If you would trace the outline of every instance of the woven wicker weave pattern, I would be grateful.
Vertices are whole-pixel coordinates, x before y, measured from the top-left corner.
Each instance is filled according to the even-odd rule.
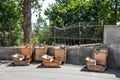
[[[42,61],[42,56],[46,54],[47,54],[48,47],[46,45],[42,47],[35,47],[35,56],[34,57],[36,61]]]
[[[54,58],[63,62],[64,63],[66,63],[66,55],[67,47],[65,46],[64,48],[56,47],[52,48],[54,49]]]

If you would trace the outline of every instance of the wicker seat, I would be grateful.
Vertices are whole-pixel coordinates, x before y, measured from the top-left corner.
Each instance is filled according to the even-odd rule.
[[[29,65],[31,61],[31,59],[25,59],[25,56],[20,54],[15,54],[11,56],[13,61],[14,65],[21,66],[25,65]]]
[[[42,56],[43,65],[46,67],[55,67],[60,68],[61,62],[60,60],[54,59],[53,60],[53,56],[45,55]]]

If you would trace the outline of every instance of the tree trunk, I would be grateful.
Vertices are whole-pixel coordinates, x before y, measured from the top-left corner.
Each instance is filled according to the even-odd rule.
[[[24,20],[22,26],[22,27],[24,34],[24,41],[23,39],[24,43],[31,43],[31,35],[32,31],[31,22],[31,0],[24,0],[23,5],[23,14]]]

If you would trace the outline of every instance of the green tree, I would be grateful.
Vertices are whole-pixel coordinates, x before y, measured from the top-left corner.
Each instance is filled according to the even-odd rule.
[[[120,1],[118,0],[109,0],[111,1],[111,5],[112,5],[114,11],[113,15],[115,15],[113,17],[114,21],[113,21],[115,25],[118,20],[119,18],[118,14],[119,16],[119,11],[117,10],[120,10],[118,6],[120,6]]]
[[[114,11],[111,4],[110,5],[110,0],[56,0],[56,3],[51,5],[50,6],[50,7],[45,10],[45,14],[48,18],[50,21],[50,25],[55,26],[61,27],[71,24],[78,22],[83,22],[98,21],[102,20],[106,23],[104,24],[114,24],[114,22],[112,21],[114,21],[113,17]]]
[[[30,43],[31,33],[29,32],[32,32],[31,21],[31,9],[35,10],[34,11],[34,12],[38,12],[38,16],[40,16],[41,5],[42,1],[41,0],[40,4],[38,0],[1,0],[0,3],[0,32],[1,30],[0,34],[1,38],[0,39],[2,41],[0,45],[6,46],[9,40],[10,44],[10,45],[19,44],[17,43],[22,42],[21,39],[24,39],[24,43]],[[20,35],[23,34],[23,37]],[[18,40],[19,39],[21,40]]]
[[[20,25],[21,17],[21,11],[19,7],[19,2],[16,1],[18,0],[13,0],[15,1],[11,0],[11,1],[1,0],[0,3],[0,32],[1,30],[0,35],[1,33],[0,38],[1,36],[0,40],[2,42],[0,43],[2,46],[11,45],[12,45],[13,42],[13,45],[15,41],[13,40],[18,40],[19,38],[17,37],[20,37],[18,35],[22,35],[20,34],[22,33],[17,33],[17,30],[16,33],[19,34],[15,36],[18,36],[16,37],[12,37],[14,36],[13,32],[12,34],[13,30],[17,29],[19,32],[21,30],[19,26],[20,26],[19,23]]]
[[[34,29],[33,30],[35,34],[33,38],[33,41],[37,44],[41,42],[41,43],[46,42],[47,39],[44,38],[47,37],[50,35],[50,31],[48,27],[47,28],[47,24],[45,20],[41,17],[40,16],[37,20],[37,21],[34,25]]]

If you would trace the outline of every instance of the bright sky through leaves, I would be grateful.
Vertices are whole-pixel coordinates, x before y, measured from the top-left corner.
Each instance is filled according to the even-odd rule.
[[[45,14],[44,16],[44,11],[49,5],[50,4],[54,3],[56,1],[54,0],[45,0],[42,5],[42,9],[41,16],[44,18],[46,18]],[[36,14],[34,12],[32,15],[32,23],[35,23],[37,19]],[[48,19],[47,22],[48,23],[49,23]]]

